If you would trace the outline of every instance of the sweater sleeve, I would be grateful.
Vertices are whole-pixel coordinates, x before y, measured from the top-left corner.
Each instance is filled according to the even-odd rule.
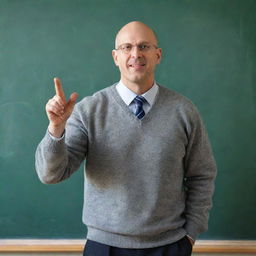
[[[40,180],[44,183],[49,184],[54,184],[66,179],[79,168],[80,165],[85,158],[87,153],[87,143],[88,139],[86,127],[83,121],[76,105],[74,110],[67,122],[65,133],[61,140],[56,140],[50,136],[49,132],[47,131],[44,137],[38,146],[36,152],[35,156],[35,160],[36,170]]]
[[[185,161],[185,185],[187,194],[186,199],[186,208],[185,212],[186,220],[185,229],[188,235],[194,239],[201,233],[206,231],[208,227],[209,210],[212,206],[212,198],[214,190],[214,182],[216,175],[216,165],[206,131],[197,109],[193,109],[192,119],[190,121],[190,128],[189,142],[187,146]]]

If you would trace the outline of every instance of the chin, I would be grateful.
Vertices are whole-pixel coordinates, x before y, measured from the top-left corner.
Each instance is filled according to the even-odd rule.
[[[140,83],[145,81],[146,80],[145,77],[139,76],[135,76],[129,79],[129,80],[134,83]]]

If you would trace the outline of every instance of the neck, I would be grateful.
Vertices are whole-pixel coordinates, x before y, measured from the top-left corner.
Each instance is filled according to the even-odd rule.
[[[136,94],[139,95],[143,94],[151,88],[152,88],[154,84],[154,80],[151,81],[146,83],[134,83],[126,81],[123,81],[121,78],[122,83],[128,88]]]

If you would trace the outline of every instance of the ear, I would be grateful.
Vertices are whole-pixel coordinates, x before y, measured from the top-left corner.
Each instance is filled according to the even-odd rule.
[[[156,50],[157,60],[157,64],[160,64],[160,62],[162,58],[162,49],[161,48],[157,48]]]
[[[116,49],[112,50],[112,56],[116,66],[120,66],[118,64],[118,54],[116,50],[114,50]]]

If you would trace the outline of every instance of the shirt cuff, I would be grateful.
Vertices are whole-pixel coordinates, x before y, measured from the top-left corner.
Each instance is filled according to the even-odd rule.
[[[59,138],[53,136],[49,131],[48,129],[48,133],[51,138],[55,141],[61,141],[65,136],[65,130],[63,133],[61,137]]]

